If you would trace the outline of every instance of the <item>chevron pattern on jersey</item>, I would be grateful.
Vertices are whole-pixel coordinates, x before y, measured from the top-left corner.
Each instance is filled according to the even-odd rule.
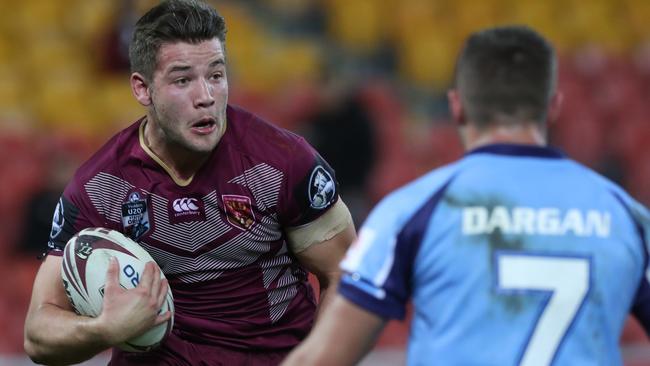
[[[292,262],[287,252],[285,243],[276,257],[263,261],[259,264],[262,269],[264,287],[268,290],[267,295],[270,308],[269,311],[270,320],[274,323],[281,318],[286,311],[291,301],[297,293],[295,284],[300,281],[292,274],[291,269],[285,267]],[[270,290],[268,289],[271,285],[279,276],[282,272],[284,268],[284,272],[281,278],[279,279],[276,287]]]
[[[263,271],[263,281],[264,287],[268,289],[272,282],[277,279],[280,273],[285,266],[291,263],[291,260],[287,254],[285,249],[287,245],[283,245],[283,249],[277,255],[277,256],[260,262],[260,266]]]
[[[282,239],[282,232],[277,219],[277,213],[273,213],[258,219],[249,230],[244,231],[210,251],[195,257],[188,257],[170,253],[144,241],[139,242],[152,256],[167,275],[176,275],[179,280],[185,283],[195,283],[217,279],[226,270],[241,268],[250,265],[269,252],[272,243]],[[206,221],[171,224],[169,214],[169,201],[164,197],[144,191],[150,195],[154,226],[150,239],[190,252],[194,252],[206,245],[216,241],[223,235],[233,229],[223,218],[219,208],[217,193],[213,191],[202,198],[205,209]],[[291,260],[287,252],[285,244],[277,256],[260,263],[264,287],[267,291],[271,323],[277,322],[286,312],[291,301],[297,294],[296,284],[300,280],[293,275],[290,266]],[[97,212],[109,220],[120,223],[122,200],[134,186],[121,178],[102,172],[93,177],[84,187]],[[260,164],[229,181],[249,188],[258,207],[263,211],[277,204],[283,177],[283,173],[265,164]]]
[[[135,187],[128,182],[120,178],[104,172],[100,172],[87,182],[84,187],[92,203],[99,214],[111,221],[121,223],[121,198],[126,197],[129,191]]]
[[[291,268],[287,268],[282,277],[278,280],[277,287],[269,291],[268,294],[270,309],[270,317],[273,324],[282,317],[286,311],[291,301],[297,295],[297,288],[295,284],[299,281],[292,273]]]
[[[202,198],[205,208],[206,221],[202,221],[171,224],[168,210],[169,204],[169,200],[154,194],[151,195],[152,201],[155,229],[151,234],[151,238],[187,251],[193,252],[204,245],[213,241],[231,229],[231,227],[221,219],[221,215],[219,211],[216,192],[214,191]]]
[[[254,262],[261,256],[269,252],[271,243],[281,239],[281,234],[278,223],[271,217],[263,217],[261,221],[248,231],[243,232],[212,250],[202,254],[195,258],[182,256],[167,252],[148,244],[144,241],[140,243],[148,250],[165,273],[178,275],[179,280],[188,283],[194,283],[218,278],[224,270],[244,267]],[[163,237],[162,242],[174,246],[180,246]],[[217,236],[211,239],[216,240]],[[158,225],[156,231],[160,229]]]
[[[235,183],[249,188],[252,193],[258,207],[261,211],[265,211],[269,208],[275,206],[277,203],[284,174],[280,171],[272,167],[265,163],[261,163],[249,169],[245,170],[243,174],[232,179],[227,183]]]
[[[178,275],[183,282],[194,283],[218,278],[224,270],[244,267],[256,261],[260,256],[269,252],[271,243],[280,240],[282,236],[276,213],[261,218],[247,231],[242,232],[214,249],[195,258],[176,255],[150,245],[143,241],[141,243],[152,255],[166,273]],[[213,191],[202,198],[205,206],[206,221],[174,224],[170,224],[167,199],[155,194],[150,194],[155,228],[149,238],[191,252],[217,240],[233,228],[223,220],[219,210],[217,194]],[[100,173],[92,179],[85,186],[92,203],[100,214],[115,222],[121,222],[121,200],[115,197],[125,197],[134,186],[122,179],[106,173]],[[260,196],[268,202],[277,202],[278,187],[273,200],[262,190]],[[257,174],[250,174],[249,177],[257,177]],[[260,168],[259,172],[265,170]]]

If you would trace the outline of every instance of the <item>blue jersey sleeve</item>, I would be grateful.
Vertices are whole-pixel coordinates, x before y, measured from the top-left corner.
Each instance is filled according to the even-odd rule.
[[[338,291],[349,300],[362,307],[385,318],[403,318],[405,313],[405,304],[408,299],[408,281],[409,275],[405,272],[405,268],[395,269],[395,259],[400,258],[400,254],[395,252],[405,249],[397,246],[397,237],[400,226],[399,214],[389,198],[375,209],[359,232],[359,238],[349,251],[341,266],[344,272]]]
[[[641,242],[644,248],[645,259],[644,257],[645,270],[640,283],[632,309],[632,313],[644,328],[646,334],[650,335],[650,248],[647,243],[650,243],[650,214],[644,206],[636,202],[629,202],[627,206],[636,222]]]
[[[412,275],[416,257],[426,231],[429,229],[433,212],[451,181],[447,169],[442,172],[420,180],[390,195],[375,208],[360,231],[358,240],[348,252],[340,267],[344,272],[338,291],[350,301],[384,318],[404,319],[405,308],[412,292]],[[431,186],[439,188],[431,193]]]

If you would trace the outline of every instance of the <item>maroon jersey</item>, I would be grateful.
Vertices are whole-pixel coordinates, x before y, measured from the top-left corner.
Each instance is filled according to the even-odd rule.
[[[168,278],[175,301],[175,336],[190,342],[245,351],[280,351],[290,349],[302,340],[312,325],[316,305],[306,272],[298,263],[288,247],[284,229],[309,223],[324,213],[338,199],[334,174],[331,168],[303,138],[272,125],[241,109],[228,106],[226,132],[207,161],[188,183],[175,181],[147,151],[141,140],[144,118],[116,135],[79,169],[67,187],[56,209],[48,251],[50,255],[59,255],[68,239],[81,229],[98,226],[118,230],[137,241],[151,254]]]

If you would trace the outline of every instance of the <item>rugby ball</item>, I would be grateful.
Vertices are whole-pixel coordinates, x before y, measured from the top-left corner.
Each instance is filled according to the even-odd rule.
[[[92,317],[96,317],[101,313],[103,300],[106,275],[111,257],[117,257],[119,264],[119,281],[121,286],[127,290],[137,286],[146,263],[153,260],[149,253],[133,240],[116,231],[103,228],[87,228],[78,233],[68,241],[64,249],[61,272],[65,291],[75,311],[79,314]],[[169,321],[155,326],[143,334],[118,345],[123,350],[134,352],[146,352],[160,344],[172,329],[174,309],[172,291],[168,288],[166,299],[159,312],[172,311],[172,316]],[[164,274],[160,270],[160,277],[165,278]]]

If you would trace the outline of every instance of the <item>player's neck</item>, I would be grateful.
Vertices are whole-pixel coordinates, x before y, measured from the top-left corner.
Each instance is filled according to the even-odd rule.
[[[478,129],[472,124],[468,124],[461,129],[461,134],[464,141],[465,149],[468,151],[487,145],[494,144],[518,144],[542,146],[546,145],[546,139],[545,134],[537,124],[531,123],[525,124],[508,125],[498,124],[485,128]]]
[[[171,144],[166,140],[161,131],[153,131],[157,127],[145,120],[143,135],[143,142],[146,146],[155,156],[172,177],[180,181],[191,181],[194,175],[210,156],[210,153],[200,153],[189,150],[177,145]]]

